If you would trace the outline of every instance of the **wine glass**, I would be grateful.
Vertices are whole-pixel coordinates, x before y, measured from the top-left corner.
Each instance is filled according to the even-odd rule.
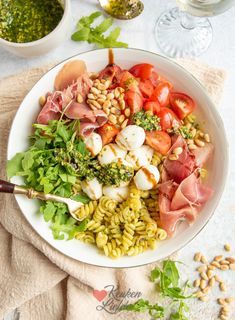
[[[173,57],[198,56],[207,50],[212,40],[213,34],[212,27],[207,17],[208,16],[213,16],[222,13],[230,8],[235,4],[235,0],[177,0],[178,7],[173,8],[163,13],[156,22],[155,33],[156,40],[161,50],[167,55]]]

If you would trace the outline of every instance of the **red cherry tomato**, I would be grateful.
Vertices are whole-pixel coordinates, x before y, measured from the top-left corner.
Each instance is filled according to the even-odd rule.
[[[154,90],[152,95],[151,98],[152,100],[156,100],[160,102],[161,107],[165,107],[169,105],[169,103],[170,87],[168,83],[166,83],[160,82]]]
[[[171,91],[173,88],[173,84],[165,78],[163,76],[159,75],[158,78],[158,82],[162,82],[168,84],[168,85]]]
[[[146,131],[146,144],[147,144],[155,150],[165,156],[171,147],[171,138],[166,132],[162,131],[158,131],[154,130],[156,131]]]
[[[138,86],[138,82],[132,74],[128,71],[124,70],[119,75],[119,85],[123,88],[128,90],[129,89],[134,89]]]
[[[103,145],[105,145],[112,142],[114,138],[119,132],[120,130],[112,124],[108,123],[106,123],[101,127],[97,129],[97,133],[101,135]]]
[[[149,98],[153,93],[154,87],[151,81],[151,80],[146,79],[148,80],[146,80],[140,81],[139,86],[139,88],[141,92],[145,98]]]
[[[163,131],[167,131],[165,130],[170,129],[174,126],[180,123],[180,122],[175,113],[170,109],[166,107],[163,107],[157,114],[160,119],[160,124]]]
[[[170,103],[171,105],[173,110],[179,118],[179,119],[183,119],[193,111],[195,107],[195,103],[192,98],[187,95],[183,93],[176,92],[172,92],[170,95]]]
[[[131,111],[131,114],[133,114],[139,111],[143,108],[143,97],[141,93],[137,90],[127,90],[125,94],[125,100],[128,108],[129,107]]]
[[[157,72],[155,71],[153,71],[150,77],[150,81],[151,81],[154,87],[156,87],[159,82],[159,76]]]
[[[158,114],[160,111],[160,105],[158,101],[149,101],[149,100],[145,102],[143,109],[146,111],[150,111],[154,114]]]
[[[154,69],[153,65],[145,63],[141,63],[143,64],[138,64],[132,67],[129,71],[131,73],[137,78],[140,78],[141,80],[145,80],[149,79],[152,74],[152,73]]]

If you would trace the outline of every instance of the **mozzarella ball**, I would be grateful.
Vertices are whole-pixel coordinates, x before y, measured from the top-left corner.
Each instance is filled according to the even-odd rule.
[[[102,149],[102,140],[100,135],[94,132],[88,136],[88,137],[84,139],[85,144],[88,150],[91,152],[92,156],[95,156],[99,154]]]
[[[129,188],[126,186],[121,187],[109,186],[104,186],[103,189],[103,194],[108,197],[119,202],[121,202],[127,199],[129,195]]]
[[[152,165],[146,165],[148,166],[141,167],[136,174],[134,178],[134,182],[136,186],[139,190],[149,190],[155,187],[156,187],[157,184],[160,178],[160,175],[158,170],[157,167],[156,167]]]
[[[129,152],[128,153],[126,157],[126,161],[130,163],[134,168],[134,170],[136,170],[140,169],[140,167],[148,165],[151,161],[153,156],[154,150],[150,147],[146,145],[144,145],[139,148],[131,151]]]
[[[89,181],[87,180],[81,182],[81,185],[83,192],[87,194],[90,199],[94,200],[98,200],[102,195],[102,186],[96,178],[93,179]]]
[[[136,125],[130,125],[125,128],[121,130],[118,134],[116,138],[116,143],[122,148],[128,150],[134,150],[141,147],[144,143],[145,139],[145,133],[144,129]]]
[[[101,151],[98,156],[98,159],[101,165],[104,165],[113,162],[118,158],[123,159],[125,158],[127,152],[121,148],[116,144],[107,144],[109,145],[105,145]]]

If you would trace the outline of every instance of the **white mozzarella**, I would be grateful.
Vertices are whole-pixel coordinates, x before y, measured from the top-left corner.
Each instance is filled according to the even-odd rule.
[[[158,167],[156,167],[152,165],[146,165],[148,166],[141,167],[136,174],[134,178],[134,182],[136,186],[139,190],[149,190],[155,187],[157,184],[160,178],[160,174],[157,168]]]
[[[96,178],[93,179],[89,181],[87,180],[82,181],[81,184],[81,185],[83,192],[87,194],[89,198],[93,200],[97,200],[101,197],[103,192],[102,187],[102,186]]]
[[[86,137],[84,141],[87,148],[91,153],[94,156],[98,155],[102,149],[102,139],[100,135],[94,132],[93,132],[87,138]]]
[[[145,133],[144,129],[136,125],[130,125],[126,127],[119,132],[116,138],[116,143],[122,148],[128,150],[134,150],[141,147],[143,144],[145,140]]]
[[[151,162],[154,151],[152,148],[146,145],[144,145],[139,148],[128,152],[126,159],[127,162],[131,163],[135,170],[137,170],[141,167],[143,166],[147,166]]]
[[[105,145],[101,151],[98,156],[98,159],[101,165],[104,165],[113,162],[117,159],[124,159],[126,155],[127,151],[121,148],[116,144],[107,144],[109,145]]]
[[[121,187],[109,186],[104,186],[103,189],[103,194],[108,197],[119,202],[121,202],[127,199],[129,195],[129,188],[126,186]]]

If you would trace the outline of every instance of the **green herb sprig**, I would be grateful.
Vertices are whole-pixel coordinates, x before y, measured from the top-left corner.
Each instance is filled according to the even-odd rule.
[[[71,39],[75,41],[86,41],[91,44],[94,43],[99,48],[125,47],[124,48],[128,47],[128,44],[123,42],[118,41],[120,34],[121,30],[118,26],[110,32],[106,37],[105,34],[112,25],[113,23],[113,18],[108,18],[104,19],[100,24],[96,26],[92,26],[96,19],[100,17],[102,14],[101,12],[97,11],[88,16],[83,17],[78,21],[77,26],[77,31],[71,35]]]

